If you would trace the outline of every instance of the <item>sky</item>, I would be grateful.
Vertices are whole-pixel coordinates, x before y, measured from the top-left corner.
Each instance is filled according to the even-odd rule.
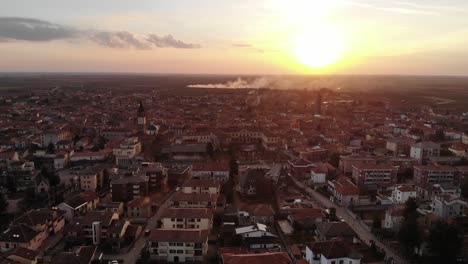
[[[108,72],[218,74],[387,74],[410,75],[468,75],[468,1],[464,0],[243,0],[72,0],[0,0],[0,72]]]

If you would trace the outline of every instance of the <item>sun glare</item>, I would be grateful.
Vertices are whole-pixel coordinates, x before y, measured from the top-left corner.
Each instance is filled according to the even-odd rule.
[[[293,52],[297,60],[303,65],[314,68],[320,68],[325,67],[337,62],[342,54],[343,50],[343,41],[338,33],[332,29],[328,28],[320,28],[313,30],[309,30],[298,34],[294,42]]]

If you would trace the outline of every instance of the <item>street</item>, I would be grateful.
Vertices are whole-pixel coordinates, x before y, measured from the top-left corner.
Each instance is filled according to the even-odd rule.
[[[171,191],[165,198],[161,204],[157,211],[152,217],[148,219],[147,224],[140,235],[135,242],[132,248],[129,252],[122,254],[112,254],[104,255],[102,259],[109,260],[116,260],[123,261],[123,263],[136,263],[136,262],[140,255],[141,251],[144,247],[147,241],[144,235],[144,231],[148,229],[151,230],[157,227],[157,222],[161,214],[166,207],[167,206],[167,202],[172,196],[175,192]]]
[[[348,224],[358,235],[363,242],[370,246],[371,244],[370,240],[373,240],[378,248],[384,249],[387,258],[393,258],[395,264],[403,264],[408,262],[402,258],[386,245],[377,240],[375,236],[363,226],[364,224],[361,220],[353,218],[347,211],[345,207],[340,207],[333,203],[327,198],[322,195],[316,191],[310,188],[301,182],[291,175],[290,176],[291,178],[296,185],[300,188],[304,190],[310,195],[324,208],[336,207],[336,216],[343,218]]]

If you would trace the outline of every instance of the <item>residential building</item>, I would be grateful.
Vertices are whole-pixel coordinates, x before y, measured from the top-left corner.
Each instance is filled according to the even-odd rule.
[[[138,137],[130,137],[132,138],[128,138],[123,142],[122,142],[118,148],[114,148],[113,151],[115,158],[116,165],[120,167],[128,167],[135,164],[136,163],[134,159],[137,155],[141,153],[142,147]]]
[[[417,197],[417,193],[416,188],[414,185],[410,185],[406,184],[407,185],[395,185],[392,190],[391,200],[395,203],[398,204],[402,204],[406,202],[409,198],[415,198]]]
[[[259,223],[271,225],[274,223],[275,212],[272,206],[268,204],[245,204],[239,206],[239,212],[238,210],[239,218],[239,225],[253,225]]]
[[[436,195],[432,202],[432,205],[431,205],[433,213],[438,216],[445,219],[450,218],[454,218],[463,216],[464,210],[467,205],[467,202],[462,200],[458,197],[451,194],[443,194],[441,195]]]
[[[190,179],[183,184],[181,190],[184,193],[202,193],[218,195],[220,190],[220,186],[219,182],[217,182],[210,180],[204,180]]]
[[[108,231],[112,226],[115,221],[119,220],[119,214],[108,211],[92,211],[83,216],[76,217],[72,219],[72,220],[65,230],[67,235],[83,239],[90,245],[96,245],[100,244],[102,240],[108,238]]]
[[[91,168],[89,169],[81,170],[77,172],[79,178],[81,190],[86,191],[96,192],[100,190],[103,186],[103,176],[100,171],[96,171],[96,170]]]
[[[237,228],[235,230],[235,234],[241,236],[243,241],[243,244],[247,247],[252,250],[271,250],[274,248],[280,248],[280,242],[278,238],[270,229],[270,228],[263,224],[258,223],[254,225]]]
[[[330,240],[338,237],[343,239],[349,242],[355,242],[357,238],[357,235],[346,222],[318,222],[316,232],[318,240],[325,241]]]
[[[360,155],[350,155],[348,156],[342,156],[340,157],[339,166],[341,172],[345,174],[351,174],[353,171],[353,166],[355,165],[364,164],[368,164],[373,165],[377,164],[377,160],[373,157]]]
[[[339,238],[329,240],[311,243],[306,244],[306,259],[309,264],[360,264],[363,256],[354,249],[353,248],[351,243]]]
[[[390,229],[394,231],[398,231],[403,220],[403,215],[405,207],[404,205],[396,205],[386,210],[383,224],[383,228]]]
[[[216,208],[217,194],[201,193],[190,193],[176,192],[172,197],[170,201],[169,200],[170,207],[177,208]]]
[[[23,247],[18,247],[14,249],[9,251],[2,254],[5,259],[5,260],[0,263],[4,264],[37,264],[40,251],[35,250],[31,250]]]
[[[411,157],[417,159],[420,163],[423,161],[433,157],[439,157],[440,155],[440,146],[438,143],[430,142],[421,142],[411,145],[410,156]]]
[[[165,208],[162,212],[160,217],[162,224],[161,228],[164,229],[211,229],[213,220],[213,216],[214,212],[213,209],[207,208]]]
[[[74,217],[80,216],[85,214],[96,209],[99,203],[99,197],[97,193],[93,192],[83,192],[68,199],[63,202],[57,206],[59,209],[65,211],[65,220],[69,221]]]
[[[292,260],[286,252],[267,252],[263,253],[225,253],[221,254],[221,260],[223,264],[237,264],[249,263],[253,263],[284,264],[291,264]]]
[[[229,163],[225,162],[196,162],[192,164],[192,179],[199,179],[210,180],[220,182],[226,182],[229,178]]]
[[[136,174],[142,176],[148,176],[149,180],[148,190],[152,193],[160,191],[168,191],[168,168],[164,167],[161,163],[156,163],[142,162]]]
[[[134,176],[122,176],[119,178],[111,180],[111,189],[112,201],[117,202],[127,202],[141,197],[145,197],[149,195],[149,176],[136,175]]]
[[[138,197],[140,198],[136,198],[131,201],[127,202],[127,214],[126,212],[127,217],[132,218],[145,218],[147,219],[151,217],[152,213],[152,202],[150,198],[151,197]]]
[[[202,261],[207,251],[208,245],[208,240],[209,230],[179,230],[158,229],[152,230],[151,234],[147,241],[147,247],[150,253],[150,258],[154,260],[159,260],[171,262],[182,262],[180,263],[189,262]]]
[[[358,186],[375,185],[388,185],[395,184],[397,180],[397,175],[398,169],[391,165],[379,164],[381,165],[362,164],[353,165],[353,171],[352,176],[354,180]]]
[[[425,166],[414,166],[414,179],[417,185],[421,187],[438,183],[453,183],[455,175],[457,171],[456,168],[449,166],[442,166],[429,165]]]
[[[97,247],[95,246],[78,246],[80,247],[75,247],[69,252],[60,252],[52,258],[52,263],[66,263],[70,264],[72,263],[87,264],[91,264],[98,260]]]
[[[359,204],[359,188],[347,177],[342,176],[336,180],[328,181],[328,189],[333,195],[332,200],[335,201],[342,206],[346,206]]]
[[[323,170],[323,169],[316,167],[311,169],[311,177],[310,179],[312,184],[324,184],[327,182],[326,179],[326,171]]]

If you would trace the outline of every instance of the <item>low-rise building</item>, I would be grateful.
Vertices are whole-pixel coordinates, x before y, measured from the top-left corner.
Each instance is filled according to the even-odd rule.
[[[346,206],[359,204],[359,188],[347,177],[341,177],[336,180],[328,181],[328,189],[333,195],[332,199],[342,206]]]
[[[229,178],[229,163],[225,162],[196,162],[192,164],[192,178],[196,179],[200,179],[209,180],[220,182],[226,182]]]
[[[352,176],[354,180],[358,186],[375,185],[388,185],[395,184],[397,180],[397,175],[398,169],[391,165],[380,164],[380,165],[359,164],[357,165],[353,165],[353,171]]]
[[[59,209],[65,211],[65,218],[68,222],[74,217],[80,216],[85,214],[96,209],[99,203],[99,197],[97,193],[93,192],[83,192],[68,199],[63,202],[57,206]]]
[[[211,229],[212,225],[213,217],[213,209],[205,208],[167,208],[162,211],[160,218],[162,223],[161,229]]]
[[[176,192],[172,197],[170,201],[169,200],[170,207],[177,208],[212,208],[216,207],[217,196],[216,194],[202,193],[190,193]]]
[[[306,245],[306,259],[309,264],[360,264],[363,256],[351,247],[353,246],[348,242],[339,238],[318,242],[310,243]]]
[[[141,197],[145,197],[149,195],[149,176],[136,175],[134,176],[123,176],[119,178],[111,180],[111,189],[112,201],[117,202],[127,202]]]
[[[403,220],[403,215],[405,207],[402,205],[396,205],[386,210],[385,215],[384,223],[383,224],[383,228],[390,229],[394,231],[398,231]]]
[[[414,185],[407,185],[409,184],[403,185],[404,184],[400,185],[395,185],[392,190],[391,201],[392,199],[393,203],[402,204],[406,202],[409,198],[415,198],[417,197],[417,193],[416,189]]]
[[[181,189],[183,193],[204,193],[209,194],[218,195],[220,190],[220,186],[219,182],[215,182],[211,180],[203,180],[191,179],[184,183]]]
[[[154,260],[158,260],[170,262],[189,262],[202,261],[207,251],[208,245],[208,240],[209,230],[177,230],[158,229],[152,230],[151,234],[147,241],[147,247],[150,253],[150,258]]]
[[[432,142],[421,142],[411,145],[410,156],[411,157],[416,159],[420,162],[421,162],[430,158],[435,157],[439,157],[440,155],[440,144]]]
[[[442,166],[428,165],[426,166],[414,166],[414,179],[417,185],[424,188],[426,186],[439,183],[453,183],[455,175],[457,171],[456,168],[449,166]]]
[[[113,153],[115,157],[115,162],[117,166],[122,167],[126,167],[130,166],[134,164],[134,159],[137,155],[141,153],[142,146],[138,138],[136,137],[130,137],[132,138],[128,138],[123,142],[122,142],[118,148],[114,148]]]
[[[444,194],[442,195],[438,195],[433,199],[431,207],[434,214],[440,217],[445,219],[450,218],[454,218],[463,216],[464,210],[468,203],[464,201],[458,197],[450,194]]]
[[[127,214],[126,212],[127,217],[132,218],[150,218],[152,214],[151,205],[152,207],[152,202],[150,198],[151,197],[140,197],[128,202],[127,203]]]

